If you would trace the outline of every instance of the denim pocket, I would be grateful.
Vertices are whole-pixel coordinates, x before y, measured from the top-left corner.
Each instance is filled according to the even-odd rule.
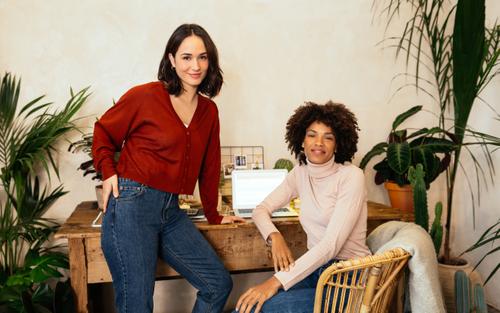
[[[132,200],[140,196],[144,193],[147,188],[147,186],[129,179],[119,178],[119,182],[118,187],[119,191],[119,195],[116,201],[125,201]]]

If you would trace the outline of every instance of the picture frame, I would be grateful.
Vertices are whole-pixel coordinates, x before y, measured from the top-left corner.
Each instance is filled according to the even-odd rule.
[[[234,155],[233,159],[234,169],[247,169],[247,159],[246,155]]]
[[[233,163],[226,163],[222,165],[223,171],[223,175],[225,179],[229,179],[231,178],[231,174],[235,167]]]

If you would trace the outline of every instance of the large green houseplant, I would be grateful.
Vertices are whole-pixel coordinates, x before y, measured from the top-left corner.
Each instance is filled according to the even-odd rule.
[[[435,99],[439,105],[439,128],[449,130],[457,147],[452,153],[450,168],[446,170],[447,186],[445,237],[443,259],[443,263],[450,263],[452,259],[450,252],[450,237],[453,218],[453,202],[457,173],[460,167],[461,156],[464,151],[470,155],[478,182],[485,181],[484,175],[494,176],[494,169],[491,160],[492,146],[500,146],[500,138],[470,129],[468,124],[470,113],[479,102],[478,95],[499,71],[498,65],[500,34],[500,27],[496,24],[490,29],[485,28],[485,0],[459,0],[454,3],[440,0],[389,0],[384,10],[388,19],[388,28],[405,4],[412,13],[400,37],[389,37],[390,44],[397,46],[397,56],[404,56],[408,65],[414,65],[414,73],[407,74],[415,79],[414,86]],[[474,145],[479,146],[486,160],[486,165],[480,163],[477,150],[469,148]]]
[[[68,268],[67,256],[58,251],[58,247],[50,246],[48,241],[59,226],[55,221],[43,216],[54,202],[66,193],[61,185],[51,190],[49,186],[51,169],[58,175],[58,169],[54,157],[57,152],[55,145],[64,135],[75,128],[74,117],[88,97],[87,89],[71,95],[70,99],[62,109],[57,111],[50,110],[51,103],[41,102],[43,96],[37,98],[20,108],[18,104],[20,89],[20,82],[8,73],[1,77],[0,96],[0,181],[2,185],[0,207],[0,312],[74,312],[69,282],[58,283],[54,289],[52,282],[64,276],[59,270]]]

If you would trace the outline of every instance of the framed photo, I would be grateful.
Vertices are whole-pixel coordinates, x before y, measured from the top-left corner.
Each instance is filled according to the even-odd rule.
[[[246,155],[234,155],[233,160],[235,170],[236,169],[247,169],[247,160]]]
[[[259,162],[257,163],[252,163],[250,168],[253,170],[260,170],[264,169],[263,165],[264,164]]]
[[[234,169],[234,164],[232,163],[225,163],[227,164],[223,164],[223,170],[224,178],[231,178],[231,174]]]

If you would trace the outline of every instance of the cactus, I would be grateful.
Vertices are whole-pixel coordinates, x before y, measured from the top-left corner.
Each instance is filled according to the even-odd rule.
[[[432,238],[435,250],[437,256],[439,253],[440,247],[441,247],[443,232],[443,227],[441,223],[442,211],[442,204],[441,202],[437,202],[435,208],[435,215],[434,220],[431,227],[430,234],[431,238]]]
[[[464,271],[460,270],[455,273],[455,291],[456,313],[470,313],[472,308],[471,303],[470,290],[469,285],[470,287],[470,279]]]
[[[472,291],[470,286],[471,282],[470,279],[464,271],[460,270],[455,273],[455,293],[456,313],[469,313],[473,312],[480,313],[488,313],[487,306],[485,300],[484,289],[480,284],[476,284]]]
[[[287,169],[288,173],[289,172],[293,169],[293,164],[290,160],[281,158],[277,160],[274,166],[274,169]]]
[[[413,196],[415,216],[415,223],[423,227],[428,232],[429,224],[428,226],[429,220],[427,202],[426,185],[424,180],[425,174],[422,164],[417,164],[416,169],[411,166],[408,171],[408,178],[411,184],[413,191]]]
[[[475,312],[480,313],[486,313],[488,312],[487,305],[485,299],[484,291],[483,287],[479,284],[474,285],[474,296]]]
[[[413,196],[415,216],[415,223],[423,227],[427,232],[429,227],[429,219],[427,203],[427,197],[425,181],[424,179],[425,173],[421,164],[417,164],[416,168],[410,167],[408,171],[408,178],[411,184],[413,191]],[[435,216],[430,231],[430,235],[432,239],[437,256],[438,256],[441,245],[443,233],[443,226],[441,225],[442,209],[442,202],[437,202],[435,208]]]

